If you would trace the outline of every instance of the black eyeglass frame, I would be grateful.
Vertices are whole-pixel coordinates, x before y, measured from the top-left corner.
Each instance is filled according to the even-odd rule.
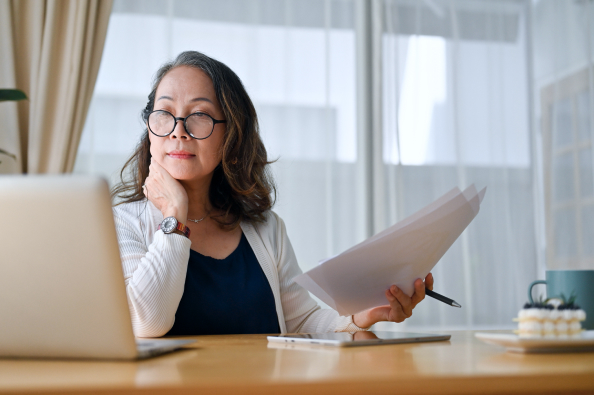
[[[173,133],[178,123],[178,121],[182,121],[184,126],[184,130],[192,139],[202,140],[206,139],[211,136],[214,131],[216,124],[222,123],[226,123],[226,120],[217,120],[211,116],[203,112],[198,112],[192,113],[185,117],[176,117],[168,111],[164,110],[154,110],[149,113],[147,119],[147,126],[149,130],[153,134],[158,137],[167,137]],[[213,126],[211,132],[205,137],[197,137],[193,136],[190,132],[188,132],[186,120],[191,116],[197,114],[203,115],[209,117],[213,122]],[[151,129],[149,120],[151,115],[157,112],[163,112],[168,114],[173,117],[175,121],[173,129],[168,133],[164,135],[158,135]]]

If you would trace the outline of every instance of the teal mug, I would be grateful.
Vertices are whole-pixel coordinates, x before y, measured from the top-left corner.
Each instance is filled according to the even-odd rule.
[[[582,322],[582,328],[591,330],[594,329],[594,270],[546,270],[546,280],[538,280],[531,283],[528,288],[528,298],[530,303],[534,303],[532,296],[532,288],[538,284],[546,284],[546,292],[547,298],[558,298],[562,295],[568,298],[572,295],[577,296],[574,303],[582,308],[586,313],[586,320]]]

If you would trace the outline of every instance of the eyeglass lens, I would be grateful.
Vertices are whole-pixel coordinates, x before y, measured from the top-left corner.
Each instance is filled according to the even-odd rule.
[[[212,133],[214,126],[214,122],[208,115],[200,113],[194,113],[187,117],[185,122],[186,130],[192,137],[201,139],[207,137]],[[163,111],[156,111],[151,113],[148,120],[151,131],[158,136],[164,137],[172,133],[177,123],[174,116],[167,112]]]

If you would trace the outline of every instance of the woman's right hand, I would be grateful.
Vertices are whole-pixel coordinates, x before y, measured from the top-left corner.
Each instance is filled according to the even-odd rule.
[[[175,180],[156,160],[152,159],[149,168],[149,175],[146,179],[143,188],[144,194],[162,213],[165,218],[172,216],[176,218],[179,222],[187,223],[188,201],[188,197],[186,191],[179,181]]]

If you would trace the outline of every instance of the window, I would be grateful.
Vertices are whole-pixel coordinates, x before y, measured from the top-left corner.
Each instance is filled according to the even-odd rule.
[[[544,140],[545,186],[545,202],[547,229],[547,261],[549,269],[589,269],[594,263],[594,186],[592,130],[591,118],[592,110],[589,70],[585,68],[543,88],[541,99]]]
[[[358,176],[355,55],[354,8],[353,1],[274,1],[252,0],[200,1],[177,0],[164,2],[115,0],[98,78],[79,150],[74,172],[103,174],[113,186],[119,176],[119,171],[137,143],[144,129],[140,116],[150,90],[153,75],[161,65],[184,50],[197,50],[225,63],[241,78],[258,111],[261,134],[271,159],[279,159],[272,166],[279,192],[275,210],[284,220],[303,271],[313,267],[322,259],[345,250],[365,237],[358,213],[365,208],[358,201]]]

